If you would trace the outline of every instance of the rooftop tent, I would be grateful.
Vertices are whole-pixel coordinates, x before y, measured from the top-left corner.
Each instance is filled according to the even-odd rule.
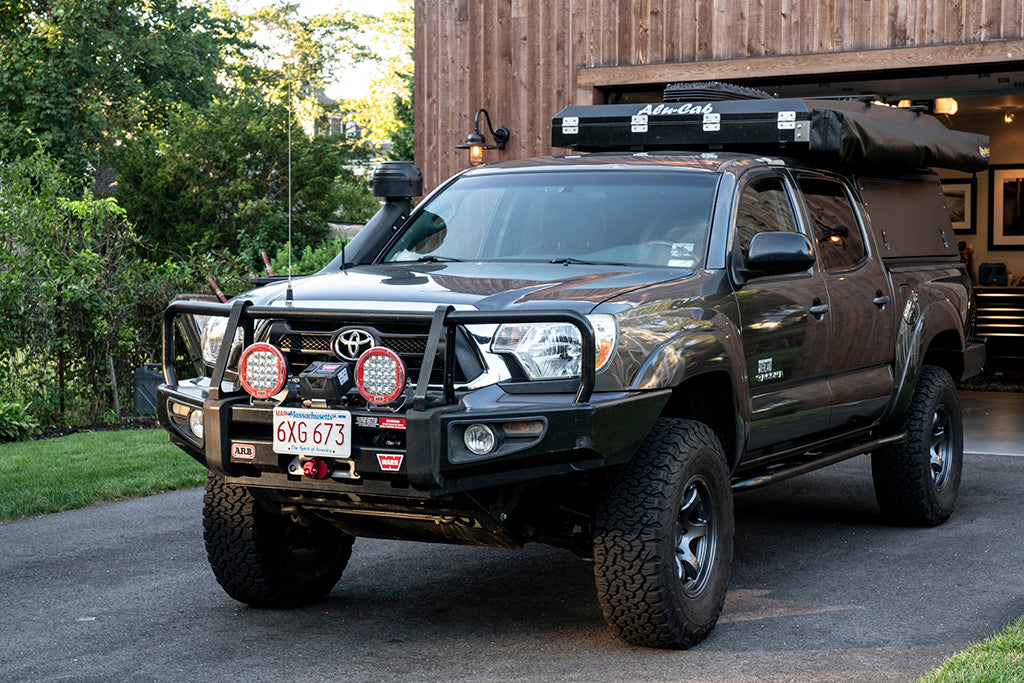
[[[892,107],[846,101],[806,100],[811,112],[811,127],[808,151],[833,157],[838,162],[853,165],[881,163],[908,168],[937,167],[972,172],[983,170],[988,166],[989,150],[988,136],[947,129],[940,121],[929,115]]]
[[[695,89],[690,100],[650,104],[568,106],[552,118],[552,145],[583,151],[726,150],[813,157],[825,163],[859,166],[881,164],[888,168],[909,169],[939,167],[971,172],[982,170],[988,166],[988,136],[950,130],[930,115],[856,99],[778,99],[774,98],[714,99],[715,93]]]

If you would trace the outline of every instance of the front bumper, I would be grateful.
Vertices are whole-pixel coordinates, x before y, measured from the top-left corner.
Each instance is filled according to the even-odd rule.
[[[247,394],[211,398],[207,383],[187,381],[158,387],[158,414],[172,440],[205,466],[234,483],[259,488],[392,498],[433,498],[484,488],[614,465],[626,461],[644,439],[670,395],[670,391],[595,393],[583,404],[564,394],[510,394],[495,385],[459,394],[455,403],[396,411],[349,408],[354,422],[351,466],[337,470],[341,476],[316,481],[288,469],[295,456],[274,453],[272,429],[273,407],[252,405]],[[541,434],[507,441],[489,456],[471,456],[462,443],[462,433],[469,424],[498,424],[537,421],[545,425]],[[204,410],[204,439],[200,441],[189,430],[181,406]]]
[[[309,309],[297,307],[259,307],[244,299],[230,305],[175,301],[164,311],[164,383],[158,387],[158,415],[174,441],[215,473],[233,482],[256,488],[339,494],[350,502],[363,495],[378,498],[430,498],[613,465],[626,460],[645,438],[671,392],[595,392],[595,348],[593,328],[583,314],[570,310],[491,311],[457,311],[451,306],[439,305],[432,313]],[[331,479],[305,478],[294,457],[273,452],[273,405],[254,401],[224,381],[229,366],[228,344],[222,348],[210,378],[179,381],[175,371],[175,320],[182,314],[220,315],[228,317],[224,338],[233,340],[236,330],[242,331],[244,345],[252,344],[256,320],[294,320],[346,324],[375,321],[385,317],[430,324],[418,380],[411,384],[401,406],[393,409],[374,407],[346,398],[330,408],[350,411],[353,425],[351,457],[336,461]],[[459,389],[455,387],[456,328],[461,325],[506,322],[566,322],[580,331],[582,367],[579,379],[551,389],[551,383],[518,383]],[[470,454],[461,441],[463,433],[470,424],[502,425],[527,421],[543,424],[540,434],[510,438],[494,452],[483,457]],[[195,437],[188,426],[189,410],[203,409],[203,438]],[[443,385],[432,386],[433,364],[441,358]]]

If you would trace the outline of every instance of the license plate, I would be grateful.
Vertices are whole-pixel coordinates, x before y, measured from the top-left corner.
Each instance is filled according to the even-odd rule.
[[[341,411],[276,407],[273,413],[273,449],[276,453],[300,455],[311,457],[327,457],[346,458],[351,455],[351,414],[347,411]]]

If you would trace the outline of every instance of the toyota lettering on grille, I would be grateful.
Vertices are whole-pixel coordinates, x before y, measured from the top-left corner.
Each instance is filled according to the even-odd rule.
[[[352,328],[341,331],[334,339],[332,343],[332,349],[337,358],[355,363],[363,352],[376,345],[376,341],[372,333],[367,330],[359,328]]]

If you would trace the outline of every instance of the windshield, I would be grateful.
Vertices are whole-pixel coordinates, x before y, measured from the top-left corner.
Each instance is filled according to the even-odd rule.
[[[702,265],[718,176],[703,173],[638,170],[627,171],[586,171],[489,174],[463,177],[432,199],[405,230],[383,259],[388,262],[468,260],[509,260],[644,265],[692,268]]]

